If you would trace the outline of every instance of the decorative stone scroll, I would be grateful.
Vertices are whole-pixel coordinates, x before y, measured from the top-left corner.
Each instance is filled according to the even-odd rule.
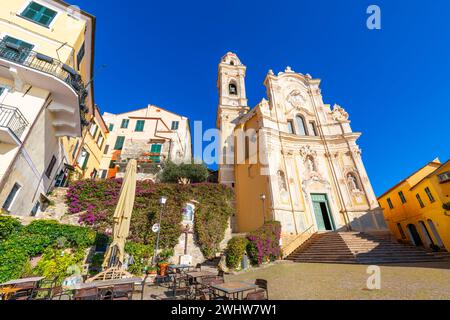
[[[336,104],[335,104],[333,108],[332,114],[333,120],[341,122],[348,121],[349,117],[348,113],[345,110],[345,109],[340,106]]]

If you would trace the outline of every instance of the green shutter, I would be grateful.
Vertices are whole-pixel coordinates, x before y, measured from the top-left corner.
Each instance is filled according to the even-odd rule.
[[[90,156],[90,155],[86,150],[86,155],[82,168],[82,170],[85,170],[87,166],[88,161]]]
[[[123,119],[121,124],[121,128],[127,129],[129,124],[129,119]]]
[[[171,130],[178,130],[179,126],[179,122],[178,121],[174,121],[172,122],[172,126]]]
[[[136,123],[135,131],[138,132],[142,132],[144,129],[145,124],[145,120],[138,120]]]
[[[32,1],[28,6],[22,13],[21,15],[24,17],[40,24],[48,27],[55,17],[57,13],[56,11],[52,10]]]
[[[114,124],[110,124],[109,127],[109,131],[113,131],[114,128]]]
[[[161,162],[161,158],[160,153],[161,155],[162,145],[160,144],[153,144],[151,147],[151,153],[153,154],[157,154],[159,155],[154,155],[150,157],[153,162],[155,163],[159,163]]]
[[[124,143],[125,137],[123,136],[119,136],[116,141],[115,148],[113,149],[118,150],[122,150]]]
[[[2,50],[2,57],[19,63],[23,63],[29,55],[29,51],[33,49],[34,45],[28,43],[18,39],[9,36],[5,36],[3,39],[4,42],[16,45],[20,47],[21,48],[20,52],[16,52],[18,51],[12,49],[6,48]]]

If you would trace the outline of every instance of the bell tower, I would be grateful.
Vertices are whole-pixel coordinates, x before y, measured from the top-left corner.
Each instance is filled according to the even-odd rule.
[[[229,52],[222,58],[218,68],[218,79],[217,84],[219,92],[219,102],[217,116],[217,128],[221,131],[219,161],[219,183],[225,184],[229,186],[233,186],[235,181],[234,170],[234,141],[233,132],[238,120],[249,111],[248,102],[246,95],[245,85],[246,67],[241,62],[236,54]]]

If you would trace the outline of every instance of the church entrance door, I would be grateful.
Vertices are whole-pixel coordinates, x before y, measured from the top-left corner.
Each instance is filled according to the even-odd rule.
[[[332,231],[336,229],[334,223],[329,206],[328,200],[326,194],[311,194],[316,221],[317,225],[317,229],[320,231]]]

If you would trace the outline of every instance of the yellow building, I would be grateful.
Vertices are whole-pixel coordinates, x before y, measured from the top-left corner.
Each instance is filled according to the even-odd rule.
[[[42,207],[48,201],[47,196],[55,185],[61,185],[65,178],[72,163],[64,144],[65,137],[76,138],[81,137],[85,127],[90,121],[94,103],[92,82],[95,23],[95,17],[60,0],[2,0],[0,8],[0,205],[2,210],[15,215],[36,215]]]
[[[94,178],[92,179],[99,177],[100,166],[104,153],[109,131],[97,105],[95,105],[93,109],[93,114],[91,117],[90,124],[83,129],[82,137],[76,138],[65,138],[63,143],[68,156],[71,172],[70,179],[75,180]],[[65,181],[61,181],[63,186]]]
[[[384,214],[390,229],[399,241],[401,241],[428,248],[443,249],[449,251],[450,247],[450,212],[444,208],[444,204],[450,203],[450,160],[443,164],[437,159],[435,159],[390,189],[378,198],[380,204],[384,209]]]

